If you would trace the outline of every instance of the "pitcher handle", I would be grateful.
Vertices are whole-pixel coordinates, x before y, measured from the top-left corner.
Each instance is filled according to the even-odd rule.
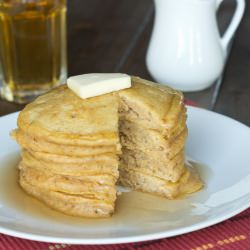
[[[245,8],[245,0],[236,0],[236,9],[233,16],[231,21],[229,25],[221,39],[221,43],[223,48],[225,52],[227,52],[228,46],[236,31],[238,27],[243,16],[243,15]],[[217,0],[216,3],[217,9],[218,9],[220,5],[224,0]]]

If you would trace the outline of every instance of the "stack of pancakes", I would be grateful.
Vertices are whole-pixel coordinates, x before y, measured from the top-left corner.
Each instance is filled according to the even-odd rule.
[[[172,199],[181,194],[194,192],[202,187],[202,183],[198,175],[194,170],[185,166],[185,153],[184,148],[187,135],[186,118],[186,109],[183,102],[183,95],[179,92],[162,85],[156,84],[139,78],[133,77],[133,88],[119,92],[120,100],[120,117],[119,126],[122,148],[121,160],[119,169],[120,175],[119,181],[122,185],[132,187],[133,189],[156,194]]]
[[[202,187],[202,183],[197,172],[184,164],[184,146],[187,134],[186,119],[186,109],[183,103],[183,97],[181,93],[165,86],[150,82],[137,77],[132,77],[132,88],[108,94],[83,100],[76,95],[66,86],[61,86],[38,98],[21,112],[18,119],[18,129],[13,132],[13,136],[22,147],[22,159],[19,165],[20,173],[20,184],[25,191],[55,209],[71,215],[90,217],[104,217],[113,214],[116,197],[115,185],[118,179],[121,185],[170,198],[183,194],[195,192]]]
[[[65,86],[62,86],[39,98],[32,103],[26,106],[24,110],[20,113],[18,120],[18,128],[13,133],[13,135],[22,148],[22,159],[19,165],[20,173],[20,184],[25,191],[53,208],[65,213],[72,215],[90,217],[106,217],[111,215],[114,210],[114,205],[116,198],[116,189],[115,185],[118,177],[118,156],[120,152],[120,148],[118,130],[118,105],[117,96],[109,94],[83,101]]]

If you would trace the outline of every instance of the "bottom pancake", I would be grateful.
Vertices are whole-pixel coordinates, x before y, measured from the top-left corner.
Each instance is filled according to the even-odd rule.
[[[107,202],[102,200],[92,199],[88,199],[83,197],[79,195],[70,195],[60,192],[53,191],[35,186],[26,181],[21,174],[19,181],[20,185],[26,192],[44,203],[50,207],[54,209],[64,213],[68,215],[84,217],[95,218],[101,218],[108,217],[112,215],[114,211],[114,202]]]
[[[131,187],[132,189],[148,193],[150,193],[165,197],[169,199],[173,199],[179,196],[192,193],[199,190],[204,186],[199,176],[195,169],[187,166],[187,170],[185,172],[181,177],[179,181],[174,183],[170,181],[167,181],[158,177],[150,175],[136,169],[127,169],[125,165],[121,165],[119,171],[120,174],[119,179],[119,183],[123,186]]]

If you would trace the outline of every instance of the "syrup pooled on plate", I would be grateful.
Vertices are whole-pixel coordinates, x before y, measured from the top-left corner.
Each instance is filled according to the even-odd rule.
[[[192,209],[191,201],[185,197],[179,197],[179,199],[173,200],[168,200],[164,198],[140,192],[132,191],[124,192],[117,197],[115,214],[111,218],[103,219],[87,219],[65,215],[52,209],[24,192],[18,183],[18,171],[17,166],[20,159],[19,153],[14,153],[7,156],[4,161],[1,162],[0,169],[0,200],[1,204],[11,209],[16,211],[17,218],[19,214],[51,222],[65,224],[75,226],[87,226],[94,227],[108,224],[111,226],[116,226],[124,222],[125,219],[127,223],[136,224],[134,223],[140,221],[140,226],[143,226],[144,222],[146,225],[157,223],[170,223],[170,222],[178,219],[183,210],[187,210]],[[192,162],[193,165],[200,170],[205,168],[202,165]],[[207,176],[211,174],[202,172],[202,179],[207,181]],[[199,191],[198,193],[194,195],[200,195]]]

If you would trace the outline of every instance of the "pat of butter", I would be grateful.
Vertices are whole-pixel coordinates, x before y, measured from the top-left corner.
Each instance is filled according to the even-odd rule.
[[[126,74],[116,73],[89,73],[91,74],[86,74],[69,77],[67,80],[67,86],[76,94],[83,99],[101,95],[112,92],[131,87],[131,78],[130,76]]]

